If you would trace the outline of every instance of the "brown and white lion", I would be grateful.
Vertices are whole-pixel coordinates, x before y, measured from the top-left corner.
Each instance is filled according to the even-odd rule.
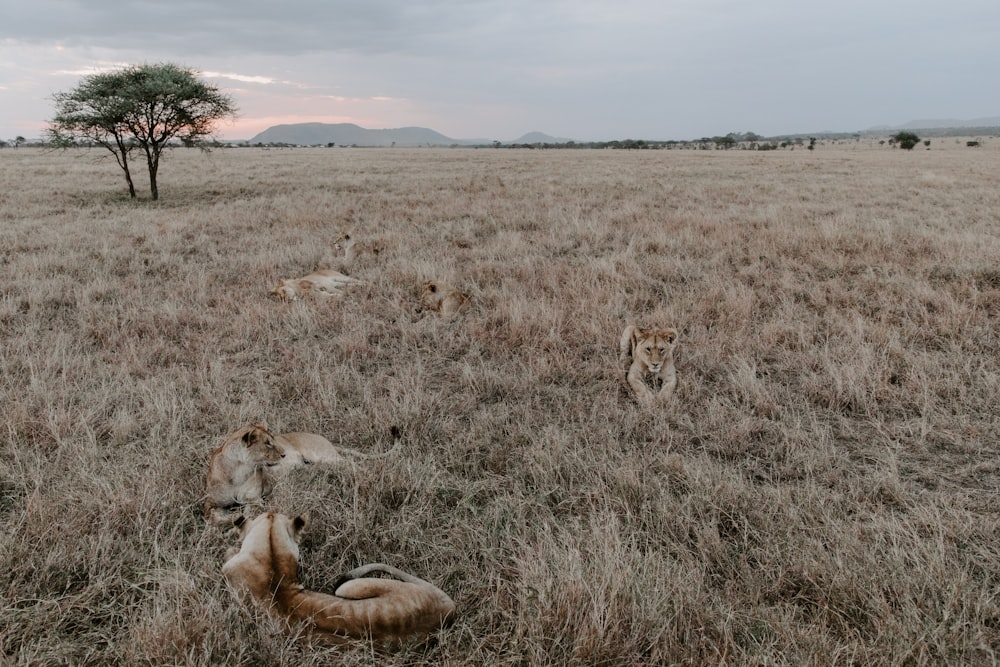
[[[645,328],[629,325],[624,330],[620,339],[619,360],[626,373],[626,380],[639,402],[645,404],[652,404],[654,400],[665,401],[671,398],[676,388],[677,380],[673,354],[678,334],[674,328]]]
[[[270,432],[266,423],[260,422],[242,428],[228,435],[221,446],[214,451],[210,460],[203,511],[206,519],[215,524],[229,524],[239,515],[245,505],[262,507],[279,476],[297,467],[313,464],[343,464],[380,457],[387,454],[372,455],[336,446],[323,436],[311,433],[293,432],[277,435]],[[401,432],[394,425],[390,430],[393,438],[392,452],[400,446]]]
[[[331,594],[306,590],[298,581],[299,541],[307,520],[301,516],[293,518],[269,511],[248,522],[241,517],[237,522],[242,532],[242,547],[230,551],[222,570],[228,582],[238,591],[262,604],[292,630],[302,629],[308,636],[338,644],[351,639],[368,639],[381,642],[401,640],[413,635],[429,634],[448,624],[455,616],[456,606],[449,596],[432,584],[391,566],[378,563],[361,566],[341,576]],[[374,572],[385,573],[395,578],[367,577]]]
[[[447,284],[439,281],[428,281],[424,285],[417,312],[428,310],[443,315],[450,315],[467,310],[472,301],[469,295],[459,291]]]
[[[324,269],[307,275],[301,278],[279,279],[277,286],[271,290],[271,295],[285,301],[293,301],[307,295],[314,295],[324,297],[341,296],[344,288],[352,286],[363,285],[363,282],[333,269]]]

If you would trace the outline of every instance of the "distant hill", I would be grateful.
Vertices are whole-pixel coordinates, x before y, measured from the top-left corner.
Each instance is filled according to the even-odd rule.
[[[464,145],[476,142],[453,139],[430,129],[417,127],[408,127],[392,129],[367,129],[354,124],[299,123],[273,126],[251,138],[249,143],[308,145],[322,145],[333,144],[344,146],[387,147],[395,145],[400,147]]]
[[[519,144],[558,144],[567,143],[574,140],[562,138],[553,137],[544,133],[535,131],[536,132],[530,132],[515,140],[508,143]]]
[[[930,130],[955,131],[966,129],[1000,128],[1000,117],[984,117],[969,120],[951,119],[925,119],[913,120],[899,126],[881,125],[869,128],[864,132],[885,132],[903,130]]]
[[[428,128],[410,127],[391,129],[369,129],[350,123],[331,124],[323,123],[298,123],[272,126],[250,139],[249,143],[301,145],[309,146],[334,144],[339,146],[384,147],[396,146],[401,147],[469,145],[489,145],[495,143],[488,139],[454,139]],[[567,143],[570,139],[557,138],[540,132],[530,132],[513,141],[504,143],[524,144]]]
[[[911,121],[899,127],[898,129],[948,129],[971,128],[1000,127],[1000,117],[986,117],[969,120],[947,119],[933,119],[917,120]]]

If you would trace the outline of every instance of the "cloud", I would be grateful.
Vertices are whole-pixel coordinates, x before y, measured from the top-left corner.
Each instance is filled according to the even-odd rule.
[[[50,73],[53,76],[68,76],[81,77],[110,72],[128,66],[128,63],[123,62],[121,63],[112,63],[86,66],[70,69],[55,70]]]
[[[205,71],[201,74],[206,77],[218,79],[226,79],[246,83],[252,83],[266,85],[281,83],[290,83],[288,82],[280,82],[270,77],[253,75],[246,75],[234,73],[229,73]]]

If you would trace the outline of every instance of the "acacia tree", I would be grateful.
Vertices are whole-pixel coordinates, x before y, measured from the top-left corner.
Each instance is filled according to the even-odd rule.
[[[128,160],[133,150],[140,150],[146,157],[152,200],[158,200],[157,174],[164,148],[175,138],[187,146],[204,146],[220,119],[235,116],[236,108],[232,99],[199,79],[195,70],[167,63],[134,65],[118,70],[85,76],[74,90],[54,94],[56,112],[47,131],[51,143],[64,147],[85,143],[97,144],[111,151],[124,173],[131,197],[137,197]]]
[[[919,143],[920,139],[918,135],[912,132],[901,131],[892,137],[893,140],[898,143],[900,149],[911,150]]]

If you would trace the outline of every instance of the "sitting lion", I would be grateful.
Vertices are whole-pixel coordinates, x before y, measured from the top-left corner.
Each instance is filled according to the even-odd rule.
[[[293,301],[308,294],[316,295],[325,297],[342,295],[342,288],[364,284],[363,282],[333,269],[326,269],[314,272],[301,278],[293,279],[279,279],[277,286],[271,290],[271,295],[286,301]]]
[[[674,328],[651,329],[629,325],[624,329],[620,341],[620,353],[619,360],[625,370],[627,382],[641,404],[650,404],[655,400],[666,401],[672,396],[676,388],[677,380],[673,357],[673,353],[678,334]]]
[[[303,628],[308,635],[335,643],[341,643],[351,639],[369,639],[382,642],[400,640],[414,634],[429,634],[449,623],[454,618],[456,606],[449,596],[432,584],[388,565],[370,564],[352,570],[339,578],[332,595],[308,590],[298,583],[299,539],[307,521],[301,516],[292,519],[285,515],[271,512],[259,516],[249,523],[242,517],[236,522],[242,532],[242,547],[230,551],[222,568],[224,576],[235,589],[259,602],[293,629]],[[395,578],[365,578],[372,572],[383,572]]]
[[[213,452],[210,460],[203,511],[206,519],[215,524],[232,522],[239,514],[244,505],[263,506],[263,502],[270,494],[277,477],[294,468],[315,463],[342,464],[386,455],[372,455],[336,446],[323,436],[311,433],[297,432],[274,435],[268,429],[266,423],[260,422],[242,428],[227,436],[222,445]],[[399,427],[393,426],[391,432],[394,442],[391,452],[399,446],[401,438]]]
[[[424,286],[417,311],[428,310],[443,315],[450,315],[467,310],[471,302],[471,298],[466,294],[455,289],[445,283],[438,281],[427,281]]]

